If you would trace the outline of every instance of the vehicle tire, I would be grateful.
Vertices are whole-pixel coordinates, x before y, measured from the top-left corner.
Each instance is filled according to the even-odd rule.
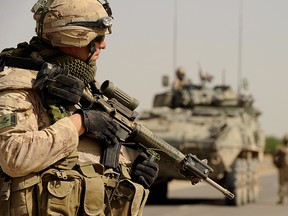
[[[259,179],[257,171],[258,167],[258,162],[256,159],[252,159],[248,164],[248,174],[249,178],[248,191],[248,201],[249,203],[253,203],[257,201],[259,196]]]
[[[249,194],[248,196],[249,192],[249,183],[248,166],[248,161],[247,159],[243,159],[242,161],[243,165],[242,170],[241,176],[242,174],[242,179],[241,183],[242,189],[242,205],[243,205],[247,204],[249,199],[248,200]]]
[[[164,181],[164,182],[157,183],[152,185],[149,190],[150,190],[149,196],[147,202],[147,204],[165,204],[167,202],[168,198],[168,181]]]
[[[232,168],[231,172],[227,173],[225,177],[225,182],[224,184],[226,188],[227,189],[235,195],[234,199],[231,200],[225,197],[225,201],[226,205],[237,206],[238,206],[242,205],[245,200],[244,196],[248,197],[244,190],[248,190],[244,186],[246,183],[245,160],[238,158],[236,160],[232,166]]]

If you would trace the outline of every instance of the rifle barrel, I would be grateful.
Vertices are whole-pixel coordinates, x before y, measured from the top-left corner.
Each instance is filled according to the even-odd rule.
[[[235,195],[229,191],[218,184],[212,180],[208,177],[205,180],[206,182],[221,192],[228,198],[231,200],[234,199]]]

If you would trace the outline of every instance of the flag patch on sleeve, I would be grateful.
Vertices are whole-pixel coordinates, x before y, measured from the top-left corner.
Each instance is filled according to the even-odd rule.
[[[5,114],[0,116],[0,129],[12,126],[15,126],[17,123],[17,117],[16,113],[11,113],[9,114]]]

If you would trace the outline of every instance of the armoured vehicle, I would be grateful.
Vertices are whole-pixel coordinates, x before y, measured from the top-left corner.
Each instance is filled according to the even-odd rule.
[[[149,129],[158,136],[185,154],[191,153],[202,159],[208,159],[208,164],[214,170],[209,177],[216,182],[236,195],[233,200],[225,198],[226,204],[237,206],[256,201],[258,197],[258,171],[257,166],[259,162],[263,157],[264,152],[265,138],[258,119],[261,113],[253,104],[253,98],[248,95],[235,93],[229,85],[218,85],[207,87],[208,80],[202,77],[200,85],[190,84],[183,86],[181,90],[176,91],[169,89],[164,92],[155,95],[152,108],[142,111],[138,117],[138,121]],[[152,187],[149,198],[150,203],[158,203],[167,200],[168,182],[174,179],[184,179],[173,167],[169,162],[164,159],[159,161],[160,167],[160,171],[158,179]]]

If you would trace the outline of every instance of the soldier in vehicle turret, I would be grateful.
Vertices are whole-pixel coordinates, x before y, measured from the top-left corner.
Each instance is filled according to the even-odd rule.
[[[276,167],[277,167],[278,171],[278,178],[279,184],[278,193],[279,201],[278,199],[278,204],[282,204],[287,200],[288,186],[288,134],[285,134],[283,137],[281,145],[277,145],[273,157],[273,162]]]
[[[178,69],[177,67],[176,74],[176,78],[173,83],[172,85],[172,89],[175,91],[181,90],[183,86],[187,85],[192,84],[192,81],[186,77],[186,73],[183,67],[179,67]]]
[[[188,95],[183,91],[185,87],[192,84],[192,81],[188,78],[186,77],[186,73],[183,67],[179,67],[176,71],[176,79],[173,81],[172,86],[172,98],[171,107],[173,108],[182,107],[188,104],[185,103],[189,101],[189,98],[187,98]]]

